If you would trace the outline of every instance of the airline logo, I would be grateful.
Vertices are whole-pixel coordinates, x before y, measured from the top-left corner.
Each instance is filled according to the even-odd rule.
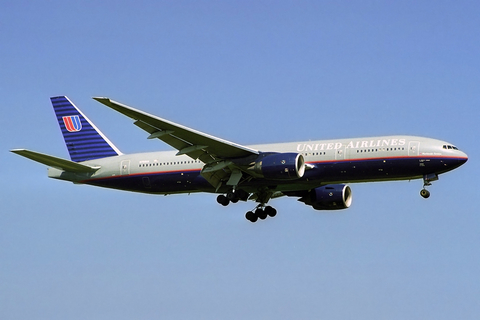
[[[63,117],[63,121],[67,130],[70,132],[77,132],[81,130],[82,129],[82,125],[80,119],[78,115],[73,115],[75,116],[67,116]]]

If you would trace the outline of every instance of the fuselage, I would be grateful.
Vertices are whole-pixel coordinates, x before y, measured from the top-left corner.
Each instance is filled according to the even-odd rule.
[[[432,174],[437,175],[455,169],[467,161],[467,155],[448,142],[428,138],[412,136],[385,136],[379,137],[309,141],[248,146],[262,152],[293,152],[303,154],[308,167],[302,179],[284,180],[251,179],[242,182],[241,187],[248,192],[253,192],[264,186],[274,186],[276,191],[292,191],[309,189],[328,184],[417,179]],[[227,186],[215,188],[202,177],[201,173],[204,163],[184,155],[176,156],[176,151],[164,151],[123,155],[82,162],[88,165],[101,167],[97,172],[77,174],[49,167],[49,177],[103,187],[146,193],[161,194],[204,192],[214,192],[223,193],[227,191]]]

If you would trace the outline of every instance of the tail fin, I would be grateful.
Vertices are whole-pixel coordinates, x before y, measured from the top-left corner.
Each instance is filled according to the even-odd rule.
[[[52,97],[51,101],[61,130],[68,150],[72,161],[77,162],[114,156],[122,154],[95,125],[89,121],[87,117],[65,96]]]

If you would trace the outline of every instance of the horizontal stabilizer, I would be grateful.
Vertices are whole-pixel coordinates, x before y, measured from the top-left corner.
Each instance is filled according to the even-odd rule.
[[[17,154],[32,160],[46,165],[52,167],[65,171],[70,172],[81,173],[85,173],[97,171],[100,167],[89,166],[81,164],[68,160],[44,154],[24,149],[15,149],[10,151]]]

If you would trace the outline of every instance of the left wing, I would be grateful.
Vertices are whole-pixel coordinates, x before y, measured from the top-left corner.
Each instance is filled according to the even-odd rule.
[[[119,103],[107,98],[96,97],[94,99],[107,106],[135,120],[134,124],[151,134],[148,139],[158,138],[178,150],[177,155],[187,155],[194,159],[199,159],[205,163],[201,173],[204,178],[217,190],[225,183],[231,186],[237,186],[242,179],[244,170],[235,164],[231,159],[245,158],[260,155],[259,151],[225,140],[192,129],[158,117]],[[252,174],[247,172],[248,175]]]
[[[119,103],[107,98],[95,97],[94,99],[107,106],[135,120],[134,124],[151,134],[148,139],[158,138],[178,150],[177,156],[185,154],[194,159],[199,159],[206,164],[222,160],[246,157],[252,155],[258,155],[259,151],[225,140],[198,131],[175,123]]]

